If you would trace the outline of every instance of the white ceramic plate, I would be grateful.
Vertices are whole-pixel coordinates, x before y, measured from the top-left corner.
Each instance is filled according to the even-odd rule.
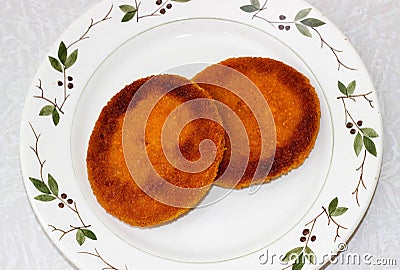
[[[378,179],[382,154],[382,129],[377,97],[367,72],[357,53],[337,28],[322,14],[304,1],[258,0],[201,0],[165,0],[159,5],[154,1],[137,2],[129,0],[116,1],[104,1],[81,17],[60,37],[39,69],[27,96],[21,127],[21,165],[27,192],[35,212],[49,236],[63,253],[80,269],[156,269],[283,269],[316,269],[327,263],[331,255],[346,248],[345,244],[360,222],[371,201]],[[190,77],[200,70],[180,70],[175,67],[195,63],[216,63],[224,59],[238,56],[258,56],[274,58],[293,66],[308,77],[317,90],[321,103],[321,129],[314,149],[303,166],[278,180],[263,186],[252,196],[248,190],[234,191],[223,200],[208,207],[198,209],[170,224],[152,229],[140,229],[129,226],[107,214],[98,204],[91,191],[87,178],[85,158],[89,137],[102,107],[119,90],[136,79],[175,68],[175,72]],[[208,197],[219,193],[221,189],[214,187]],[[305,263],[294,261],[300,253]]]

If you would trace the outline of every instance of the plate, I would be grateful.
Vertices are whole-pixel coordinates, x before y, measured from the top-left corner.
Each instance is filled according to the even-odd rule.
[[[252,0],[219,1],[203,0],[170,0],[141,2],[123,0],[101,2],[70,26],[51,49],[39,69],[28,92],[22,119],[20,151],[22,172],[28,197],[40,222],[57,247],[80,269],[136,269],[153,269],[157,267],[164,269],[238,269],[242,268],[263,269],[317,269],[328,263],[331,256],[347,249],[346,243],[361,221],[371,201],[378,179],[382,157],[382,124],[376,93],[365,67],[352,46],[339,30],[320,12],[304,1]],[[89,137],[100,112],[109,99],[127,84],[139,78],[153,74],[170,73],[191,77],[206,65],[237,56],[257,56],[273,58],[289,64],[307,76],[316,89],[321,102],[321,129],[314,149],[304,165],[276,181],[260,186],[257,190],[247,189],[232,192],[214,204],[196,209],[173,223],[151,229],[140,229],[129,226],[107,214],[97,202],[88,183],[85,158]],[[214,186],[207,198],[219,197],[223,190]]]

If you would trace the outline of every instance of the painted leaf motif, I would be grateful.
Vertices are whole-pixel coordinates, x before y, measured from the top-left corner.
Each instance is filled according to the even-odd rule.
[[[360,133],[358,133],[355,138],[354,141],[353,145],[355,152],[357,156],[358,157],[361,152],[361,151],[363,147],[363,141],[362,137]]]
[[[136,11],[135,7],[134,7],[130,5],[120,5],[119,7],[121,10],[122,11],[125,13]]]
[[[308,28],[305,26],[301,24],[295,23],[297,24],[295,24],[299,32],[303,35],[308,37],[312,37],[312,35]]]
[[[170,1],[176,2],[185,3],[190,1],[192,0],[172,0]]]
[[[292,270],[301,270],[303,267],[305,263],[303,256],[303,254],[302,252],[296,261],[292,268]]]
[[[338,87],[341,93],[347,96],[348,96],[348,92],[347,88],[342,82],[338,81]]]
[[[302,20],[301,23],[309,27],[319,27],[325,24],[325,22],[323,22],[317,19],[313,18],[309,18]]]
[[[303,248],[304,247],[297,247],[293,249],[286,253],[285,257],[281,260],[284,262],[287,262],[292,261],[298,258],[299,254],[302,252]]]
[[[257,11],[258,9],[255,7],[251,5],[246,5],[239,8],[241,9],[241,10],[245,12],[252,13]]]
[[[52,115],[52,119],[55,126],[57,126],[60,120],[60,116],[57,110],[55,110],[57,109],[53,110]]]
[[[331,214],[331,216],[340,216],[344,214],[348,209],[349,208],[343,207],[337,207]]]
[[[56,70],[62,73],[63,71],[63,69],[61,64],[56,58],[49,56],[49,60],[52,67]]]
[[[135,11],[132,11],[125,14],[124,17],[123,17],[121,22],[127,22],[133,19],[136,13],[136,9]]]
[[[352,95],[355,91],[356,87],[356,81],[352,81],[347,87],[347,89],[348,95]]]
[[[58,190],[58,185],[56,181],[52,176],[51,174],[48,174],[48,185],[50,189],[50,190],[54,195],[58,196],[59,188]]]
[[[378,134],[374,129],[370,128],[364,128],[360,129],[362,130],[364,136],[366,136],[370,138],[376,138],[380,136]]]
[[[252,6],[253,6],[258,9],[260,9],[260,4],[259,0],[250,0]]]
[[[295,21],[298,21],[303,19],[307,17],[311,11],[312,9],[313,8],[308,8],[306,9],[301,10],[296,14],[295,19]]]
[[[316,256],[312,249],[310,247],[306,246],[305,249],[305,257],[309,260],[311,264],[315,264],[316,258]]]
[[[65,62],[65,69],[67,69],[74,65],[77,60],[78,56],[78,49],[77,49],[69,56],[68,57]]]
[[[85,236],[82,230],[83,229],[78,229],[76,233],[76,240],[80,246],[81,245],[85,242]]]
[[[330,216],[332,212],[335,211],[336,207],[337,209],[338,203],[338,199],[337,197],[333,199],[330,203],[328,209]]]
[[[34,199],[39,201],[46,202],[52,201],[56,199],[56,197],[52,195],[44,194],[34,197]]]
[[[56,108],[52,105],[46,105],[48,106],[44,106],[39,113],[39,116],[47,116],[52,114],[55,109]]]
[[[66,46],[64,42],[61,42],[59,46],[58,55],[58,57],[61,63],[64,64],[65,64],[65,62],[67,58],[67,50]]]
[[[375,156],[377,156],[377,152],[375,144],[371,139],[365,136],[363,138],[364,145],[367,151],[371,154]]]
[[[31,178],[29,178],[33,184],[36,188],[38,190],[43,193],[48,194],[50,194],[51,193],[49,189],[45,183],[44,183],[40,180],[33,178],[29,177]]]
[[[97,240],[97,238],[95,234],[90,230],[86,229],[81,229],[85,237],[86,236],[88,238],[93,240]]]

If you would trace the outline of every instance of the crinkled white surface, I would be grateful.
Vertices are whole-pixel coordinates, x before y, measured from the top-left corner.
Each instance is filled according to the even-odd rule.
[[[28,201],[21,176],[19,162],[19,125],[25,97],[36,70],[50,47],[61,33],[77,18],[90,7],[96,4],[100,0],[0,0],[0,106],[1,110],[0,121],[0,210],[1,215],[0,226],[0,269],[75,269],[50,241],[36,219]],[[370,73],[379,94],[383,115],[385,139],[385,151],[381,175],[375,196],[365,218],[349,244],[349,252],[364,254],[368,253],[377,258],[397,258],[397,266],[378,266],[330,265],[326,269],[400,269],[400,261],[400,141],[400,0],[338,0],[334,1],[320,0],[310,0],[311,4],[318,8],[340,28],[350,40],[363,59]]]

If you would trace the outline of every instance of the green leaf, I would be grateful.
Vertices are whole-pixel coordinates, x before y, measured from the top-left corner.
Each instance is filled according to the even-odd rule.
[[[285,257],[282,260],[282,262],[287,262],[291,261],[295,259],[297,259],[298,255],[302,252],[303,248],[304,247],[297,247],[293,249],[286,253]]]
[[[292,268],[292,270],[301,270],[303,267],[305,263],[303,256],[303,254],[302,252],[296,261]]]
[[[330,203],[328,209],[330,216],[332,212],[334,212],[338,205],[338,199],[337,197],[333,199]]]
[[[306,246],[305,249],[305,257],[309,260],[311,264],[315,264],[316,258],[316,256],[312,249],[310,247]]]
[[[240,9],[245,12],[250,13],[252,13],[258,11],[258,9],[252,5],[244,5],[246,6],[241,6]]]
[[[301,23],[309,27],[317,27],[321,26],[325,24],[325,22],[319,20],[314,18],[309,18],[302,20]]]
[[[347,88],[342,82],[338,81],[338,87],[341,93],[342,93],[347,96],[348,96],[348,92]]]
[[[347,87],[348,95],[352,95],[355,91],[356,87],[356,81],[352,81]]]
[[[44,106],[41,110],[39,114],[39,116],[47,116],[52,114],[55,109],[56,108],[52,105],[46,105],[48,106]]]
[[[86,229],[81,229],[81,230],[86,237],[93,240],[97,240],[97,238],[95,234],[90,230]]]
[[[61,63],[64,64],[65,64],[65,62],[67,58],[67,50],[66,46],[64,42],[61,42],[59,46],[58,55],[58,57]]]
[[[49,56],[49,60],[52,67],[56,70],[62,73],[63,71],[63,69],[61,64],[56,58]]]
[[[80,246],[85,242],[85,236],[83,231],[81,230],[83,229],[78,229],[76,235],[76,240]]]
[[[361,151],[363,147],[363,142],[362,137],[360,133],[358,133],[355,138],[354,141],[353,145],[355,152],[357,156],[358,157],[361,152]]]
[[[52,115],[52,119],[55,126],[57,126],[60,120],[60,116],[57,110],[53,110]]]
[[[130,5],[120,5],[119,7],[121,10],[122,11],[125,13],[136,11],[136,8]]]
[[[250,0],[252,6],[253,6],[258,9],[260,9],[260,4],[259,0]]]
[[[78,55],[78,49],[77,49],[66,59],[65,64],[65,69],[67,69],[74,65],[77,59]]]
[[[122,19],[121,23],[122,22],[127,22],[133,19],[136,13],[136,11],[132,11],[127,13],[126,13]]]
[[[50,194],[51,193],[49,189],[45,183],[40,180],[33,178],[29,177],[31,178],[29,178],[33,184],[36,188],[37,189],[41,192],[46,194]]]
[[[312,35],[308,28],[305,26],[301,24],[295,23],[297,24],[295,24],[299,32],[305,36],[310,37],[312,37]]]
[[[371,139],[365,136],[363,138],[364,145],[368,152],[373,155],[376,156],[377,156],[377,152],[375,144]]]
[[[174,2],[185,3],[190,1],[192,0],[170,0]]]
[[[312,9],[313,8],[309,8],[301,10],[297,13],[297,14],[295,18],[295,21],[298,21],[303,19],[308,16]]]
[[[48,174],[48,185],[50,189],[50,190],[54,195],[58,196],[58,191],[59,193],[58,186],[58,185],[56,181],[52,176],[51,174]]]
[[[57,198],[52,195],[44,194],[40,195],[33,198],[39,201],[47,202],[52,201],[56,199]]]
[[[363,134],[363,135],[368,137],[371,138],[376,138],[380,136],[378,134],[374,129],[370,128],[363,128],[361,129]]]
[[[348,209],[349,208],[343,207],[337,207],[331,214],[331,216],[339,216],[344,214]]]

